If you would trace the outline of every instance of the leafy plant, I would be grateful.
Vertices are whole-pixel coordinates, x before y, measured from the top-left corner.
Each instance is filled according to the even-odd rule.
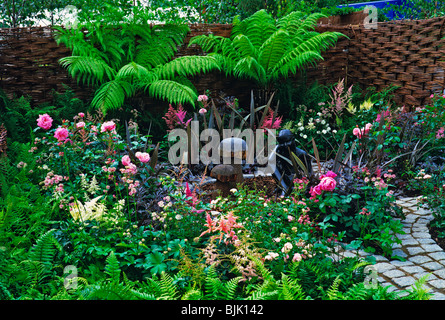
[[[285,79],[299,70],[322,59],[321,52],[333,45],[342,34],[337,32],[318,33],[313,31],[318,19],[324,15],[320,14],[313,14],[303,20],[301,12],[294,12],[275,21],[265,10],[261,10],[242,21],[238,17],[234,19],[232,32],[229,39],[224,37],[209,35],[196,36],[191,39],[189,46],[196,44],[201,46],[203,50],[216,59],[221,70],[224,70],[225,74],[253,80],[259,87],[271,91],[274,82],[280,79]]]
[[[72,77],[76,77],[79,82],[98,88],[92,102],[92,107],[100,109],[104,112],[120,108],[128,98],[133,97],[137,94],[146,92],[152,97],[163,99],[173,103],[188,103],[194,106],[197,96],[196,91],[187,77],[218,68],[213,57],[193,56],[180,57],[170,61],[173,57],[189,29],[187,25],[179,25],[151,26],[141,17],[135,16],[131,23],[125,24],[119,24],[115,22],[103,25],[87,24],[76,29],[65,29],[59,28],[56,37],[57,43],[64,43],[72,52],[71,56],[60,59],[61,65],[67,68]]]

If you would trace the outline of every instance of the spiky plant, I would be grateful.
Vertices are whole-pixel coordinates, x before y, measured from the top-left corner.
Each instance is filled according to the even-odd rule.
[[[321,52],[334,45],[343,34],[338,32],[328,32],[320,33],[313,31],[318,19],[325,16],[318,13],[309,15],[305,20],[301,12],[293,12],[277,20],[273,19],[265,10],[260,10],[248,18],[241,21],[237,16],[233,22],[233,27],[230,38],[211,35],[201,35],[192,38],[189,45],[199,45],[208,55],[216,59],[220,67],[227,75],[254,80],[262,89],[271,90],[275,81],[286,78],[309,65],[314,65],[318,60],[322,60]]]
[[[152,97],[158,98],[175,104],[184,103],[194,105],[197,99],[197,91],[186,77],[212,70],[218,67],[214,58],[209,56],[184,56],[172,60],[179,46],[183,41],[190,28],[186,25],[159,25],[151,26],[146,22],[140,20],[134,23],[114,25],[91,25],[80,26],[76,29],[67,29],[57,28],[56,39],[57,43],[63,43],[72,51],[72,55],[61,59],[59,64],[68,69],[71,76],[81,83],[92,86],[97,89],[91,105],[100,109],[105,113],[109,110],[120,108],[128,98],[132,97],[139,93],[147,92]]]

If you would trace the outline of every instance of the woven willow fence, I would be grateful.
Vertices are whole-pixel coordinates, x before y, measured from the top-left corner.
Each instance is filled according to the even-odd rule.
[[[364,87],[373,86],[379,91],[393,84],[401,87],[395,91],[397,103],[416,106],[424,104],[432,92],[442,92],[445,84],[444,62],[445,58],[444,33],[445,18],[436,18],[427,20],[380,22],[376,29],[367,29],[362,25],[346,26],[320,25],[316,31],[340,31],[349,37],[340,39],[336,46],[324,54],[325,60],[320,62],[316,67],[307,70],[307,78],[311,81],[317,80],[321,84],[332,84],[343,78],[350,84],[360,85]],[[0,29],[0,87],[9,95],[29,95],[34,103],[40,103],[51,100],[52,89],[63,93],[63,84],[70,86],[80,98],[86,98],[91,95],[91,89],[80,87],[58,63],[59,59],[70,54],[68,48],[55,44],[53,31],[49,28],[15,28],[11,29]],[[227,79],[221,74],[214,72],[208,75],[198,76],[192,79],[199,92],[209,89],[213,91],[222,90],[236,96],[244,96],[249,92],[253,84],[248,81],[239,81],[235,83],[233,79]],[[211,33],[226,37],[230,35],[231,25],[223,24],[203,25],[205,24],[191,25],[191,30],[176,56],[198,54],[202,54],[199,48],[193,47],[187,48],[188,41],[192,36]]]

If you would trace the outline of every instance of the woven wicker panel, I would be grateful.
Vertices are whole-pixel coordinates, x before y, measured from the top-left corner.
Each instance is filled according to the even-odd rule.
[[[445,53],[444,26],[445,18],[436,18],[427,20],[379,22],[376,29],[367,29],[362,25],[337,26],[333,25],[319,25],[315,30],[319,32],[338,31],[348,36],[340,39],[335,46],[323,54],[324,60],[306,70],[308,81],[317,81],[321,84],[332,84],[345,77],[348,85],[355,84],[363,87],[374,86],[377,90],[381,90],[393,84],[401,87],[395,91],[396,103],[410,105],[421,105],[426,103],[430,94],[434,92],[442,92],[445,84],[445,63],[443,62]],[[51,100],[51,90],[63,91],[63,84],[67,84],[82,98],[91,97],[92,89],[80,87],[58,63],[59,59],[71,53],[62,45],[58,47],[53,38],[53,31],[49,28],[15,28],[13,29],[0,29],[0,87],[9,94],[30,95],[36,104]],[[225,91],[229,94],[241,97],[248,97],[253,84],[248,81],[238,81],[227,79],[218,71],[191,79],[200,93],[208,89],[216,94],[220,91]],[[191,30],[176,56],[204,54],[200,48],[195,46],[187,47],[191,37],[202,34],[213,34],[228,37],[231,31],[231,24],[197,24],[189,26]]]

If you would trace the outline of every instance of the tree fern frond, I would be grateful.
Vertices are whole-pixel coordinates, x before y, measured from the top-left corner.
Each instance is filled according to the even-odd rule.
[[[195,76],[196,74],[205,73],[215,70],[220,70],[220,68],[216,61],[214,57],[210,56],[183,56],[175,59],[154,70],[159,76],[159,77],[167,80],[171,80],[177,75],[185,77],[191,76]]]
[[[187,86],[179,83],[175,81],[167,80],[158,80],[148,85],[149,93],[152,96],[169,102],[175,104],[181,104],[188,103],[195,107],[195,103],[197,100],[197,95],[194,90]]]
[[[249,56],[253,57],[258,58],[258,50],[254,47],[252,43],[248,37],[242,34],[239,34],[234,38],[232,42],[233,44],[233,48],[237,50],[239,52],[239,56],[241,57],[245,57]]]
[[[266,83],[267,79],[265,70],[261,64],[257,60],[252,57],[247,57],[240,59],[234,68],[234,75],[240,78],[249,78],[254,80],[263,85]]]
[[[149,71],[143,66],[133,61],[121,67],[117,73],[116,78],[119,79],[129,80],[145,78],[149,76]]]
[[[115,71],[109,66],[103,60],[87,56],[69,56],[60,59],[59,61],[62,66],[63,67],[67,68],[73,78],[77,78],[77,81],[89,85],[94,85],[102,82],[108,79],[114,79]]]
[[[289,37],[289,33],[283,29],[279,29],[266,40],[263,44],[260,49],[261,54],[259,55],[258,60],[259,62],[267,72],[271,70],[274,66],[278,64],[285,54],[289,51],[290,45]]]
[[[103,84],[97,91],[92,101],[92,106],[97,109],[100,109],[104,112],[111,110],[120,108],[123,104],[126,98],[133,95],[133,88],[129,82],[120,80],[113,80]]]

